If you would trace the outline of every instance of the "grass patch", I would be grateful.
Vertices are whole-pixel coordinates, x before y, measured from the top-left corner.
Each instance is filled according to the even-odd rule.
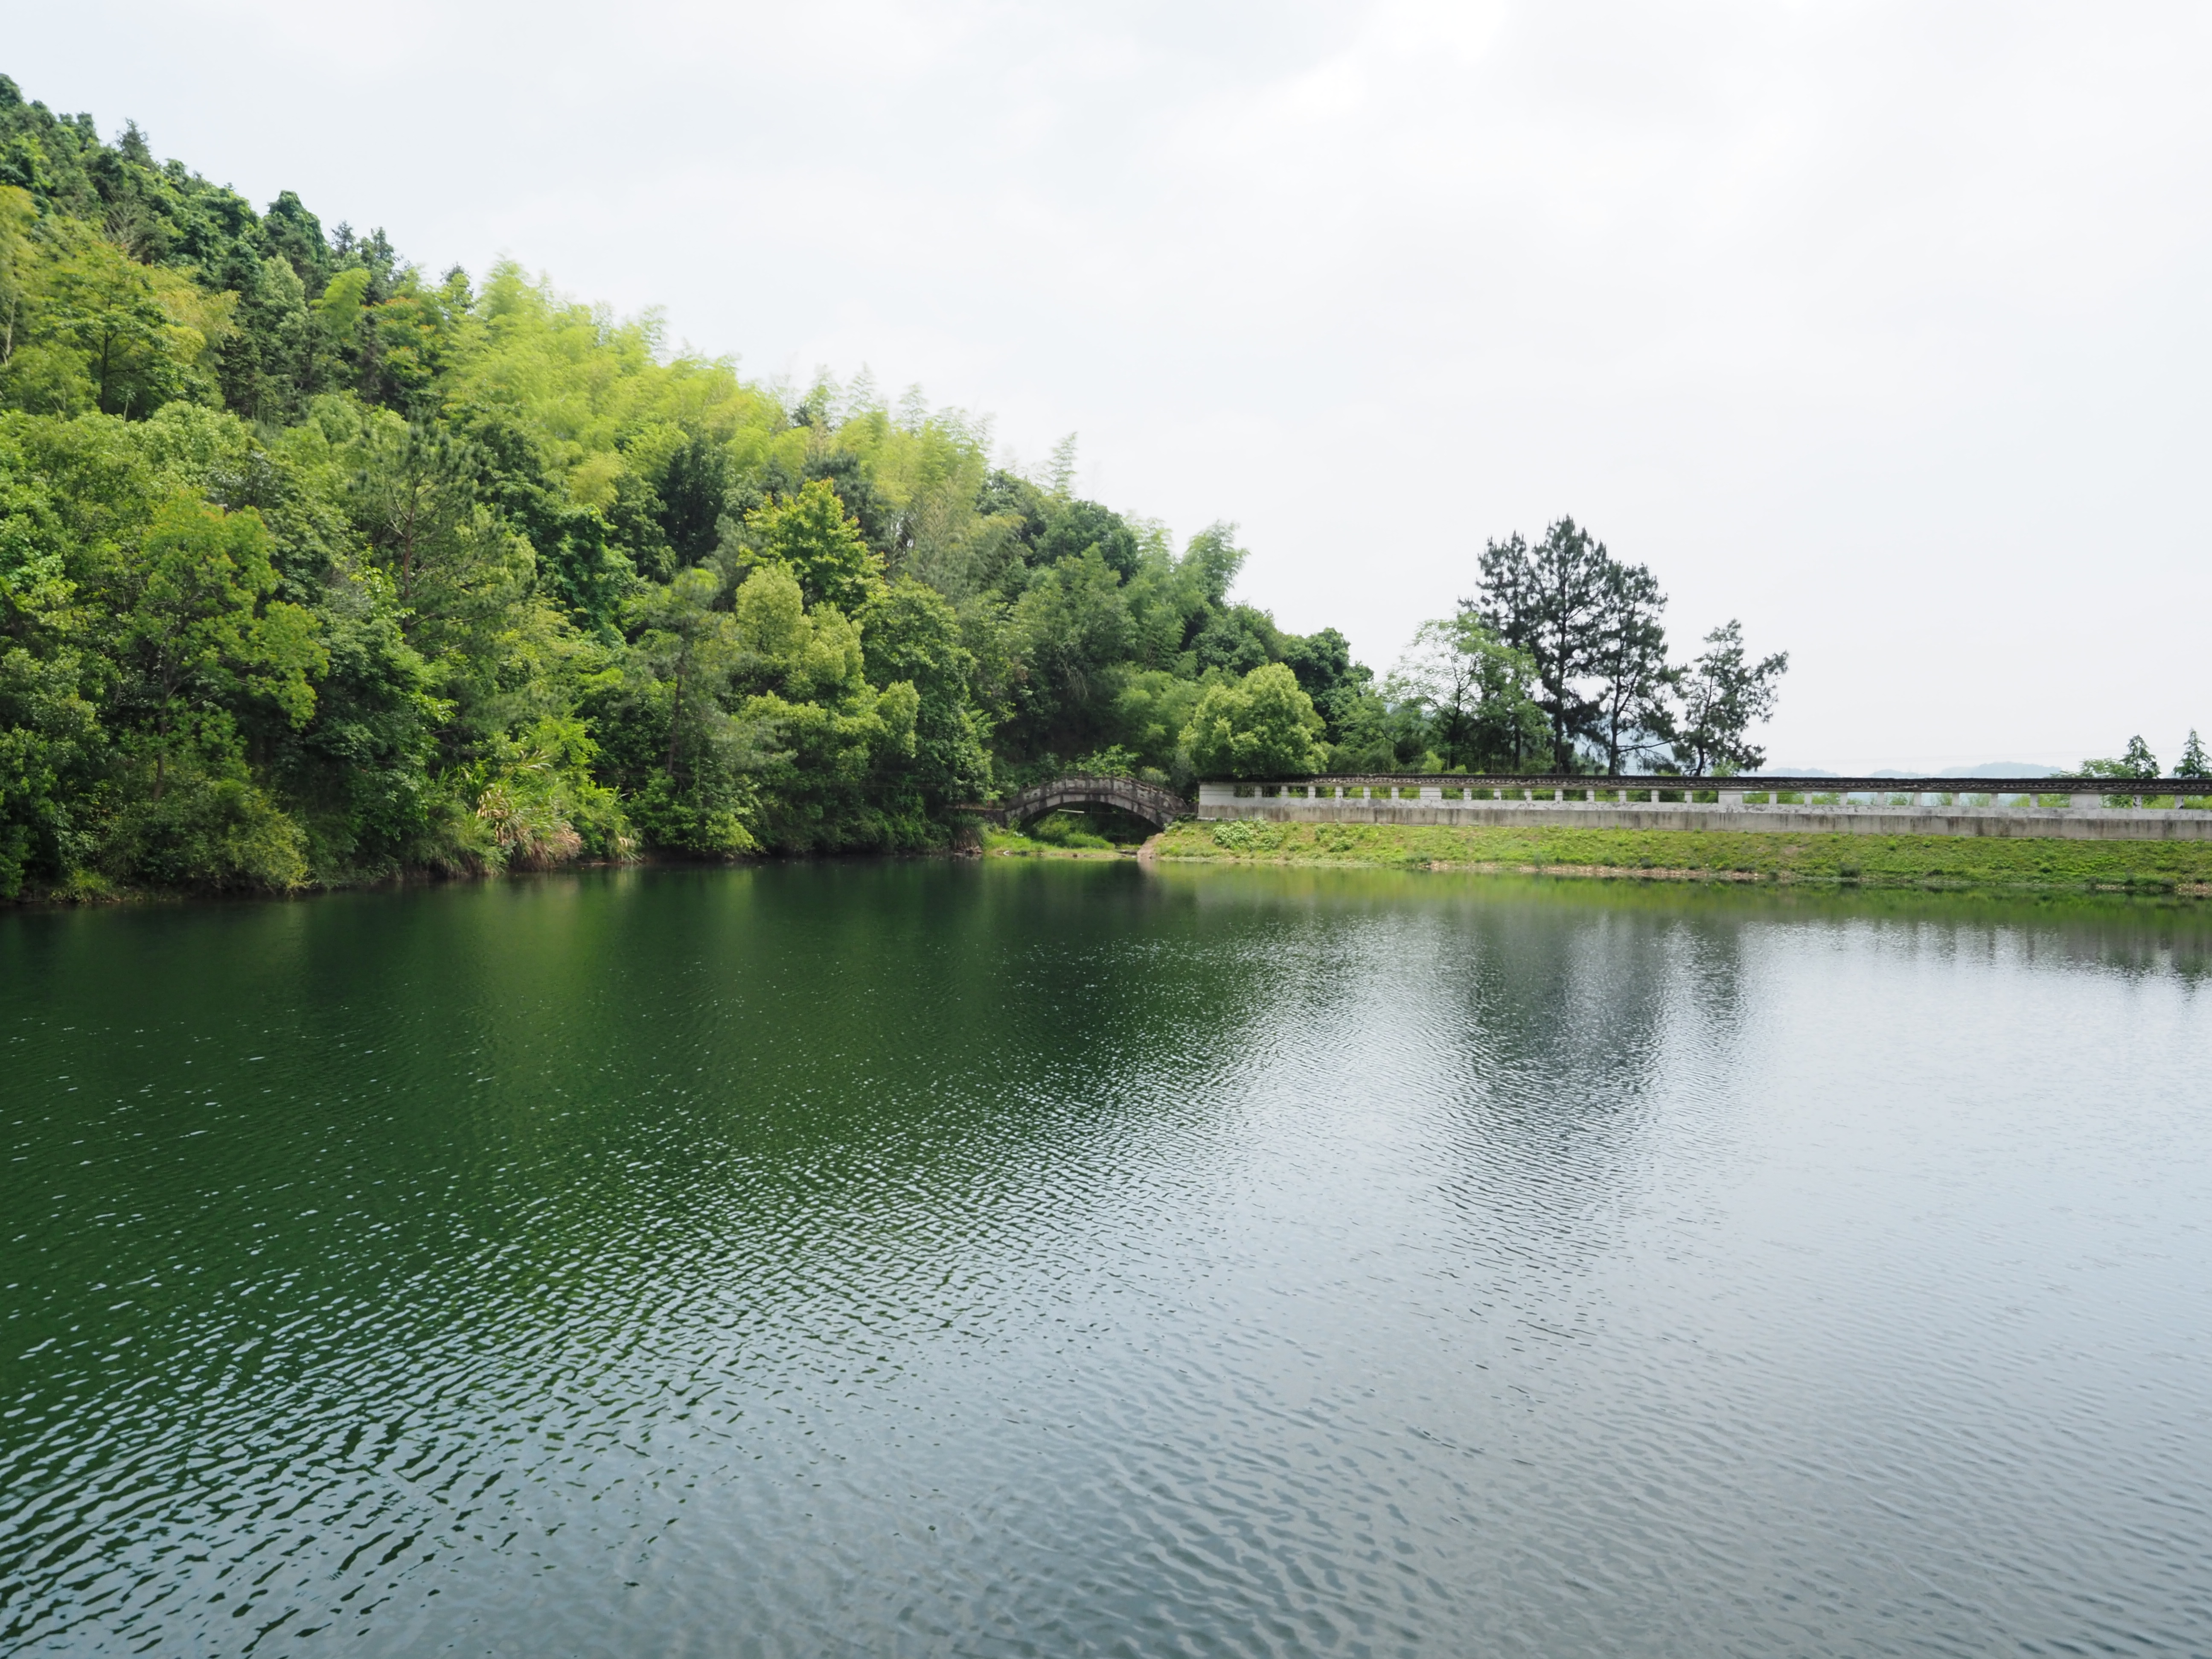
[[[1135,852],[1134,843],[1125,845],[1097,833],[1084,817],[1054,812],[1018,830],[986,825],[982,832],[982,851],[988,855],[1016,857],[1115,857]]]
[[[1238,821],[1177,823],[1154,843],[1158,858],[1183,861],[1263,862],[1536,872],[1562,876],[1848,884],[1852,886],[2111,891],[2212,897],[2212,842],[2130,842],[1722,831],[1293,823]]]

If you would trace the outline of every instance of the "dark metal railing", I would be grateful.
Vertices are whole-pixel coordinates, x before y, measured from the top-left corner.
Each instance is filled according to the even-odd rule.
[[[2212,798],[2212,778],[2166,777],[2142,779],[2060,777],[1985,778],[1929,777],[1828,777],[1765,775],[1724,777],[1679,775],[1381,774],[1255,779],[1207,779],[1206,786],[1277,790],[1285,787],[1344,788],[1426,788],[1555,792],[1711,793],[1995,796],[1998,795]]]

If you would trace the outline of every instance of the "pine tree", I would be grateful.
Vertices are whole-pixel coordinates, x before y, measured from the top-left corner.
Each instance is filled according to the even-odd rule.
[[[2192,727],[2176,769],[2176,775],[2196,778],[2212,776],[2212,762],[2208,762],[2208,758],[2197,731]]]

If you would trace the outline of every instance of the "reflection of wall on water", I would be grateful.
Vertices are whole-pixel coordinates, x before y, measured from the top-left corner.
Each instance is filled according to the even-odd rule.
[[[2169,972],[2193,983],[2212,979],[2212,918],[2200,905],[2182,909],[2134,908],[2116,905],[2074,907],[2040,921],[1983,927],[1978,930],[1992,938],[2008,935],[2024,962],[2118,970],[2132,975]]]

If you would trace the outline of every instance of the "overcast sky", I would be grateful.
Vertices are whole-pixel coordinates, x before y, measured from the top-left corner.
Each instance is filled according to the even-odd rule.
[[[994,416],[1002,451],[1030,464],[1074,430],[1084,490],[1184,535],[1233,519],[1253,551],[1241,592],[1300,632],[1333,623],[1380,670],[1419,623],[1470,592],[1482,541],[1570,514],[1663,580],[1678,650],[1728,617],[1793,660],[1769,747],[1777,762],[1841,768],[2081,759],[2142,733],[2169,765],[2192,723],[2212,737],[2212,8],[2197,3],[1548,3],[605,4],[0,2],[0,68],[51,106],[146,127],[155,147],[262,203],[291,187],[330,223],[385,227],[404,254],[435,270],[511,255],[580,297],[665,311],[672,334],[763,377],[857,372]]]

